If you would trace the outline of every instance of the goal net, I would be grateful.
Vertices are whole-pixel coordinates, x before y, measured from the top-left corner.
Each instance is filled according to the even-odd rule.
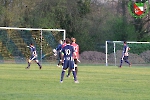
[[[55,57],[53,55],[52,49],[56,48],[56,47],[58,44],[60,42],[58,41],[66,38],[66,31],[63,29],[47,29],[29,28],[23,28],[5,27],[0,27],[0,63],[26,63],[26,62],[30,57],[30,50],[27,46],[31,43],[32,43],[35,45],[38,55],[38,60],[42,62],[50,62],[50,60],[54,60]]]
[[[127,41],[127,45],[130,47],[129,54],[129,58],[128,60],[133,64],[138,65],[145,64],[149,64],[150,62],[150,49],[149,51],[150,47],[150,42],[139,42]],[[118,66],[120,65],[120,61],[122,56],[123,46],[123,41],[106,41],[105,44],[106,50],[105,48],[106,60],[106,66],[112,65],[113,66]],[[124,63],[123,64],[124,66],[128,66],[128,64]]]

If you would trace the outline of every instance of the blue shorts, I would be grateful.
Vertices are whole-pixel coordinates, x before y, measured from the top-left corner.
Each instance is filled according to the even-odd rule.
[[[37,56],[32,56],[31,55],[30,60],[36,60],[37,58]]]
[[[66,60],[64,60],[63,69],[65,69],[66,71],[67,68],[72,69],[74,69],[74,61]]]
[[[128,60],[128,56],[124,56],[123,59],[124,60]]]

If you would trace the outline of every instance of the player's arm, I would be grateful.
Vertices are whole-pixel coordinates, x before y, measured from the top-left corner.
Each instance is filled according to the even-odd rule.
[[[77,56],[79,60],[79,45],[77,45]]]
[[[73,54],[75,58],[76,60],[77,58],[76,49],[77,48],[72,46],[73,50]]]
[[[130,49],[131,48],[127,47],[125,52],[124,55],[127,56],[128,56],[128,52]]]
[[[76,52],[73,52],[74,55],[77,60],[77,56]]]
[[[78,59],[78,55],[76,51],[72,52],[74,53],[75,60],[76,58],[79,63],[81,61]]]
[[[57,51],[60,49],[60,45],[59,44],[56,48],[56,52]]]

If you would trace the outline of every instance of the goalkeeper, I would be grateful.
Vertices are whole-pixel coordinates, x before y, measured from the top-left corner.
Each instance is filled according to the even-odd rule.
[[[120,63],[120,67],[119,65],[120,69],[122,66],[123,60],[130,65],[128,66],[131,67],[131,64],[128,60],[128,55],[129,57],[128,51],[130,50],[129,46],[128,46],[126,41],[124,41],[124,44],[122,57]]]

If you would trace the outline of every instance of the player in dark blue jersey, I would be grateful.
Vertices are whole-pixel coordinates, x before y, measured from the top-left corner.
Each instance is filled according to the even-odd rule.
[[[29,69],[32,61],[34,60],[38,65],[40,70],[42,67],[37,59],[37,54],[35,46],[31,43],[29,47],[31,51],[31,56],[29,60],[28,61],[28,67],[27,65],[26,69]]]
[[[56,49],[57,53],[57,58],[58,62],[57,66],[60,67],[61,61],[61,56],[62,44],[62,40],[60,40],[58,45]]]
[[[73,74],[75,83],[79,83],[76,77],[75,69],[74,64],[73,54],[75,54],[75,52],[73,46],[70,45],[70,41],[71,42],[69,38],[66,38],[66,47],[65,45],[62,49],[63,57],[64,62],[61,75],[61,79],[60,82],[63,83],[63,80],[65,72],[69,67],[71,69]]]
[[[130,49],[125,40],[124,43],[123,51],[120,63],[120,67],[119,65],[120,69],[122,66],[123,60],[130,65],[128,66],[131,67],[131,64],[128,60],[128,56],[129,56],[128,52]]]

